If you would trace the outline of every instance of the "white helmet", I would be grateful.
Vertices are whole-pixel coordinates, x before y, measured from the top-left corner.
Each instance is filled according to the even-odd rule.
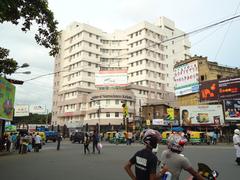
[[[234,132],[236,134],[240,135],[240,130],[239,129],[235,129]]]

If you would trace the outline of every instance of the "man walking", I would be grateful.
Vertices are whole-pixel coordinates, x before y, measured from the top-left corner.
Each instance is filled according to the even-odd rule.
[[[234,146],[234,147],[236,150],[236,160],[235,160],[239,166],[240,164],[240,130],[239,129],[235,129],[234,132],[233,140]]]
[[[99,137],[97,132],[96,131],[95,129],[94,132],[92,136],[93,146],[93,152],[91,153],[95,154],[95,147],[98,151],[98,154],[100,154],[100,150],[97,145],[98,145],[99,141]]]
[[[57,148],[58,152],[60,149],[60,145],[62,138],[60,132],[58,132],[57,139]]]

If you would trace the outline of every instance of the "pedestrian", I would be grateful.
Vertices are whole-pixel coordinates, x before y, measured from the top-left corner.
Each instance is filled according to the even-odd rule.
[[[34,152],[39,152],[39,149],[41,149],[41,143],[42,139],[40,135],[39,134],[38,132],[35,137],[35,143]]]
[[[88,148],[90,141],[90,139],[88,133],[85,133],[84,142],[84,153],[85,155],[87,150],[89,155],[90,152],[89,147]]]
[[[57,139],[57,150],[60,150],[60,145],[62,138],[60,132],[58,132]]]
[[[234,132],[233,140],[234,146],[234,147],[236,150],[236,160],[235,160],[239,166],[240,164],[240,130],[239,129],[235,129]]]
[[[127,132],[127,145],[131,145],[133,134],[132,136],[132,132]]]
[[[115,135],[115,144],[118,145],[119,143],[120,133],[117,131]]]
[[[152,151],[153,148],[156,148],[157,145],[160,141],[161,136],[159,132],[151,129],[150,129],[144,134],[143,141],[146,146],[145,148],[135,153],[135,154],[128,162],[124,167],[125,170],[130,177],[134,180],[141,180],[139,179],[146,180],[152,180],[159,179],[161,174],[157,172],[157,165],[158,159],[154,153]],[[132,165],[135,165],[135,175],[132,170],[132,168],[131,170]],[[164,173],[164,172],[165,171],[161,172]]]
[[[98,134],[95,129],[94,132],[92,136],[93,146],[93,152],[91,153],[95,154],[95,147],[98,151],[98,154],[100,154],[100,148],[98,148],[99,138]]]

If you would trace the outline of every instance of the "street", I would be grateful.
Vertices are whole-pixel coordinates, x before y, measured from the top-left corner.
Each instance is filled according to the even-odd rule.
[[[21,180],[25,179],[30,180],[75,180],[79,179],[86,180],[109,180],[107,179],[117,180],[130,179],[124,171],[123,166],[127,161],[135,152],[144,146],[140,144],[132,144],[132,146],[108,144],[103,144],[102,154],[91,154],[83,155],[83,144],[73,144],[66,140],[62,143],[60,151],[56,150],[57,143],[47,143],[39,153],[35,153],[33,152],[22,155],[15,153],[3,156],[0,156],[0,170],[1,180]],[[190,145],[186,146],[183,154],[188,157],[195,168],[196,168],[198,162],[202,162],[217,170],[220,174],[218,179],[223,180],[238,180],[237,176],[239,175],[239,168],[234,161],[235,159],[235,152],[232,146],[228,145],[205,146],[199,145]],[[158,157],[166,146],[161,144],[158,154]],[[182,172],[181,179],[185,180],[188,176],[187,173]],[[92,150],[92,146],[90,146],[90,150]]]

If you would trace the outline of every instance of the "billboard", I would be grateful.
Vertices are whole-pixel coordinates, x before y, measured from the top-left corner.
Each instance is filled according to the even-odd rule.
[[[47,113],[46,110],[46,106],[44,105],[30,105],[29,110],[30,113],[37,114],[46,114]]]
[[[110,70],[108,71],[98,71],[100,72],[95,75],[95,85],[101,87],[121,86],[127,86],[128,84],[127,74],[127,70]]]
[[[219,98],[221,99],[225,99],[240,98],[240,77],[237,77],[233,78],[227,78],[219,80]]]
[[[185,126],[198,125],[208,125],[206,124],[213,125],[220,125],[224,123],[224,119],[223,114],[222,105],[197,105],[195,106],[181,106],[180,109],[180,121],[181,125]]]
[[[15,117],[28,116],[29,116],[29,106],[27,105],[17,105],[15,106],[14,115]]]
[[[0,77],[0,119],[9,120],[11,121],[13,118],[14,101],[15,99],[15,86],[11,84],[11,83],[4,79],[5,78]]]
[[[199,90],[198,70],[198,61],[194,61],[187,63],[174,68],[174,72],[175,88],[175,95],[178,96],[194,93],[198,92]]]
[[[235,77],[233,78],[226,78],[218,80],[205,81],[200,83],[200,101],[215,101],[220,100],[231,99],[240,98],[240,77]]]
[[[205,81],[200,83],[200,101],[214,101],[218,100],[219,92],[218,80],[212,80],[208,81]]]
[[[224,103],[224,107],[225,113],[224,111],[225,116],[225,120],[228,121],[240,121],[240,99],[236,99],[238,100],[225,100]]]

